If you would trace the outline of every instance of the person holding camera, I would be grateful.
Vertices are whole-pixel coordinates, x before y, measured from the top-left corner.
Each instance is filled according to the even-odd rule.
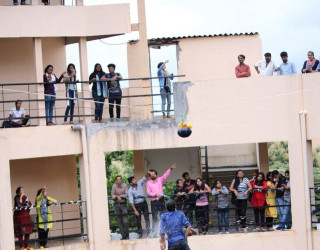
[[[158,65],[158,69],[157,74],[159,78],[160,89],[160,93],[162,102],[162,108],[163,118],[170,118],[171,95],[171,84],[170,79],[173,80],[173,74],[169,74],[169,73],[170,72],[166,71],[166,64],[170,61],[166,60],[165,62],[160,62]],[[167,101],[167,117],[165,114],[165,107]]]

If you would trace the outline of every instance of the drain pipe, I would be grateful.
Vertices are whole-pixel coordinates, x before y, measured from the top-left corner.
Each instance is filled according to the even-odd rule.
[[[75,125],[71,127],[73,131],[80,131],[81,133],[82,144],[83,162],[83,166],[85,181],[86,200],[87,216],[87,226],[89,242],[89,249],[94,249],[93,244],[93,230],[91,220],[92,216],[91,207],[91,196],[90,189],[89,168],[88,151],[87,142],[86,131],[86,127],[81,125]]]
[[[307,238],[308,250],[314,249],[312,247],[313,244],[312,239],[312,237],[311,214],[307,212],[310,210],[310,197],[309,192],[310,192],[309,188],[308,169],[307,145],[306,126],[306,118],[307,112],[308,111],[304,110],[299,113],[300,119],[301,136],[302,144],[303,155],[304,169],[304,174],[305,190],[306,204],[305,202],[306,210],[307,234]]]

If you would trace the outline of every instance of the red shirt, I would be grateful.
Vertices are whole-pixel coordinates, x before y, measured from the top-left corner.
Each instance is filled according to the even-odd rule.
[[[251,202],[252,207],[260,207],[264,206],[266,198],[266,191],[260,191],[262,190],[254,191],[255,187],[255,185],[254,181],[251,181],[251,183],[253,191],[252,195]],[[264,181],[262,187],[263,185],[263,189],[267,189],[267,185],[266,181]]]
[[[248,77],[252,76],[251,75],[250,67],[247,65],[246,64],[242,65],[239,64],[239,65],[235,67],[235,74],[237,78]]]

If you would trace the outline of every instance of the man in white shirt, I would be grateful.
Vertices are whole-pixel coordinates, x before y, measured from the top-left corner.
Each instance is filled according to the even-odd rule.
[[[29,115],[25,115],[25,111],[22,107],[21,108],[22,104],[21,100],[17,100],[15,103],[15,107],[10,110],[9,121],[10,127],[21,127],[26,126],[26,125],[28,122],[30,117]]]
[[[276,63],[271,60],[271,54],[269,53],[265,53],[265,60],[260,61],[258,62],[254,65],[256,70],[260,77],[261,76],[273,76],[273,72],[278,71],[279,71],[279,69],[276,64]]]

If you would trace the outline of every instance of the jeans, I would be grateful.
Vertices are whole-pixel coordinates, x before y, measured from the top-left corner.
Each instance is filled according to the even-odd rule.
[[[219,232],[222,232],[222,222],[224,218],[225,226],[225,231],[228,231],[229,229],[229,207],[225,208],[218,208],[217,212],[218,214],[218,218]]]
[[[255,218],[256,227],[264,227],[265,225],[265,208],[262,209],[258,208],[253,208],[254,212]]]
[[[69,112],[70,110],[70,122],[73,121],[74,109],[74,104],[75,106],[74,100],[69,100],[68,102],[69,104],[66,109],[65,113],[64,122],[66,122],[68,117]],[[73,90],[69,90],[69,98],[73,98],[75,97],[74,94],[75,91]]]
[[[285,226],[281,224],[281,219],[283,218],[284,210],[284,206],[283,208],[284,202],[285,201],[281,198],[276,198],[277,211],[279,220],[280,221],[279,225],[280,227]]]
[[[170,113],[171,99],[171,93],[166,93],[166,92],[163,88],[161,89],[160,90],[161,97],[162,103],[162,112],[164,117],[165,115],[165,111],[164,113],[166,102],[167,100],[167,113],[168,117]]]
[[[55,103],[56,96],[54,95],[56,94],[50,94],[50,96],[46,95],[45,96],[45,106],[46,120],[47,124],[49,122],[53,122],[53,111]]]
[[[49,229],[48,228],[45,232],[45,230],[41,228],[38,228],[38,237],[40,248],[41,246],[45,247],[47,243],[48,233],[49,233]]]
[[[180,240],[176,242],[175,242],[172,244],[168,245],[168,250],[190,250],[190,249],[186,240]]]
[[[146,201],[142,202],[134,205],[139,214],[139,216],[135,216],[136,218],[137,227],[139,235],[140,234],[142,234],[141,217],[142,213],[143,214],[146,224],[147,234],[151,233],[150,232],[150,228],[149,211],[148,206]]]
[[[186,216],[192,226],[193,223],[193,212],[195,209],[195,204],[193,203],[187,203],[185,210],[185,212]]]
[[[120,233],[121,234],[123,239],[129,237],[129,224],[127,207],[126,203],[115,203],[114,205],[114,209],[117,222],[119,227]]]
[[[291,209],[291,203],[285,200],[283,200],[283,205],[286,207],[283,207],[283,213],[279,219],[280,222],[279,225],[281,228],[285,228],[286,225],[287,227],[287,228],[292,226]]]
[[[195,213],[197,222],[197,226],[199,230],[206,231],[206,232],[208,231],[209,217],[209,205],[205,205],[207,206],[195,206]]]
[[[121,108],[120,104],[121,106],[121,96],[117,96],[115,97],[109,97],[109,112],[110,118],[114,118],[114,111],[113,113],[114,105],[114,101],[116,104],[116,114],[118,119],[120,119]]]
[[[18,122],[10,121],[5,121],[3,122],[3,126],[4,128],[17,127],[22,127],[22,126],[27,124],[30,118],[30,116],[29,115],[25,115],[23,119],[22,120],[22,124],[16,123]]]
[[[157,231],[160,227],[160,219],[161,215],[165,210],[165,206],[163,198],[159,200],[157,200],[151,201],[151,205],[152,221],[152,229],[153,233],[156,233],[156,229]]]
[[[246,226],[246,215],[247,203],[247,199],[237,199],[236,202],[235,207],[236,205],[236,213],[237,221],[240,220],[241,224],[241,228],[245,228]]]
[[[96,96],[94,97],[95,105],[95,118],[96,122],[97,120],[101,121],[102,119],[103,110],[105,98],[102,96]]]

